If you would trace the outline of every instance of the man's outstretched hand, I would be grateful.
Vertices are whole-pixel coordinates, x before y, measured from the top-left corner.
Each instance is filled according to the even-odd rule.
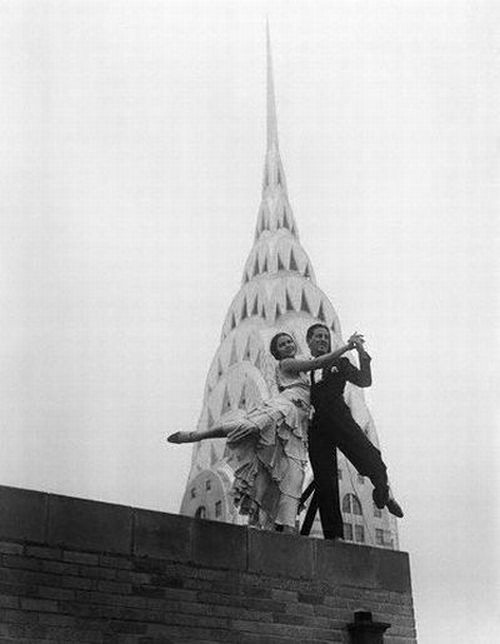
[[[358,349],[358,347],[362,347],[362,346],[364,342],[364,336],[361,334],[357,332],[353,333],[348,340],[348,344],[351,348],[355,348]]]

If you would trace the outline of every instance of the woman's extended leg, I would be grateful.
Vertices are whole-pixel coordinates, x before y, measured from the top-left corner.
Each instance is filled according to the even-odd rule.
[[[179,431],[167,436],[167,441],[171,443],[185,443],[198,442],[207,439],[220,438],[224,438],[231,434],[228,441],[237,442],[259,431],[258,427],[243,414],[232,414],[231,416],[210,429],[202,431]]]
[[[167,436],[167,441],[174,444],[197,442],[207,439],[214,438],[222,438],[226,437],[230,430],[225,426],[215,427],[201,432],[195,431],[178,431]]]

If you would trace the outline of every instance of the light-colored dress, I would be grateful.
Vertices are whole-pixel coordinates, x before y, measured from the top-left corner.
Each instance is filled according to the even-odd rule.
[[[308,458],[307,451],[307,433],[310,405],[310,387],[308,374],[302,373],[291,375],[282,373],[279,364],[276,369],[276,379],[279,393],[246,413],[239,410],[227,417],[223,424],[229,431],[226,447],[225,456],[234,471],[235,477],[232,490],[233,499],[241,514],[249,515],[250,524],[271,528],[275,523],[294,527]]]

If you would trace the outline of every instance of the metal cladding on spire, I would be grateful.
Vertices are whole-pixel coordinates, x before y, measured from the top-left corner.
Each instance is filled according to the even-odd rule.
[[[298,241],[298,230],[288,198],[285,174],[279,151],[276,107],[271,49],[269,25],[267,22],[266,29],[266,50],[267,86],[266,90],[267,106],[267,145],[265,159],[262,190],[262,200],[258,216],[255,237],[257,241],[266,231],[275,232],[282,229],[290,234]]]
[[[269,23],[267,19],[266,24],[267,76],[267,147],[268,151],[272,148],[273,144],[278,148],[278,139],[277,122],[276,107],[274,87],[274,83],[271,48],[270,37]]]

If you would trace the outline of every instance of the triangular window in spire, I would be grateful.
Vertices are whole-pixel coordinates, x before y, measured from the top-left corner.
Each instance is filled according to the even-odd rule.
[[[233,310],[231,317],[231,330],[235,328],[236,326],[236,320],[234,311]]]
[[[292,248],[290,255],[289,269],[292,271],[298,271],[298,267],[296,262],[293,250]]]
[[[261,368],[261,352],[259,351],[256,356],[255,362],[254,363],[256,368],[260,370]]]
[[[281,176],[281,172],[279,166],[277,168],[277,184],[280,185],[282,184]]]
[[[280,316],[281,318],[282,313],[278,302],[276,305],[275,320],[277,320]]]
[[[248,313],[246,297],[245,299],[244,297],[242,310],[240,322],[248,317]]]
[[[236,341],[233,341],[230,358],[228,365],[228,366],[232,366],[234,364],[238,362],[238,359],[236,347]]]
[[[223,374],[223,370],[221,362],[219,357],[218,363],[217,374],[218,378],[220,378]]]
[[[301,303],[300,310],[307,313],[311,314],[311,311],[304,291],[302,291]]]
[[[281,214],[280,223],[281,227],[283,227],[287,229],[289,229],[289,224],[287,214],[286,204],[284,202],[281,209]]]
[[[304,277],[309,278],[311,277],[309,265],[309,263],[306,263],[305,269],[304,272]]]
[[[231,403],[227,386],[225,387],[222,404],[221,415],[227,412],[231,409]]]
[[[213,444],[211,444],[210,449],[210,462],[211,466],[214,466],[218,460],[218,459],[215,448]]]
[[[333,322],[332,321],[331,329],[335,334],[336,332],[335,323]]]
[[[250,336],[247,341],[246,347],[244,353],[244,357],[243,355],[244,360],[249,360],[251,359],[250,340]]]
[[[262,208],[260,208],[258,213],[256,226],[255,235],[256,239],[258,238],[262,230],[262,218],[263,220]]]
[[[286,310],[289,311],[294,311],[295,309],[293,305],[292,301],[288,292],[287,290],[286,293]]]
[[[262,271],[260,272],[264,273],[268,272],[268,264],[267,255],[264,260],[264,265],[263,263]]]
[[[266,204],[264,203],[263,203],[260,210],[259,224],[260,232],[264,232],[263,231],[268,229],[269,227],[269,210]]]
[[[258,315],[258,295],[256,295],[251,314],[252,316],[254,315]]]
[[[282,261],[280,256],[278,252],[278,271],[281,270],[285,270],[285,266]]]
[[[321,300],[319,308],[317,315],[317,318],[323,322],[327,321],[326,320],[323,307],[323,303]]]
[[[241,393],[238,404],[238,408],[241,409],[245,410],[246,408],[247,401],[246,396],[246,387],[244,383]]]
[[[254,277],[259,274],[259,270],[258,257],[256,256],[253,270],[253,274],[252,276]]]

